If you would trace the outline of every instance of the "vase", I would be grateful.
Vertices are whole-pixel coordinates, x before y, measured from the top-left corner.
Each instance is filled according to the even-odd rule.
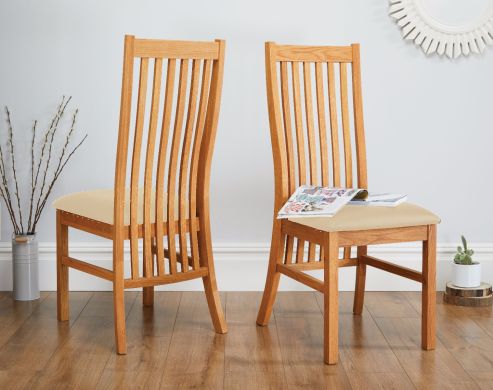
[[[40,295],[39,287],[38,250],[38,243],[35,235],[17,235],[12,238],[12,254],[13,276],[13,296],[15,300],[26,301],[39,299]]]
[[[466,288],[479,287],[481,283],[481,263],[474,263],[469,265],[453,263],[454,271],[453,279],[452,283],[456,286]]]

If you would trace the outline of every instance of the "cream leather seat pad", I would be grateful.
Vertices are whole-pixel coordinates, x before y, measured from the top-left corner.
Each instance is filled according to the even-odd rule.
[[[108,224],[113,224],[114,210],[114,189],[100,189],[95,190],[73,193],[59,198],[51,204],[54,208],[78,215]],[[124,218],[124,225],[130,225],[130,208],[129,195],[130,191],[127,189],[125,195]],[[143,224],[143,189],[139,189],[138,204],[138,223]],[[151,197],[151,222],[155,222],[155,194],[153,190]],[[167,198],[165,193],[164,199],[163,212],[164,222],[167,218],[167,208],[166,206]],[[178,219],[178,200],[175,203],[175,218]]]
[[[374,229],[405,227],[432,224],[436,224],[440,222],[440,218],[429,211],[419,206],[409,203],[404,203],[395,207],[364,206],[352,205],[345,205],[334,217],[319,217],[289,218],[290,221],[294,222],[320,230],[328,232],[341,231],[348,231]]]

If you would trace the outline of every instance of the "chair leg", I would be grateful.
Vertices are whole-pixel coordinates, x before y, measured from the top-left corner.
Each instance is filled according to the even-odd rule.
[[[154,304],[154,286],[149,286],[151,287],[143,287],[143,305],[148,307],[152,307]]]
[[[428,230],[428,240],[423,242],[423,256],[422,271],[423,275],[422,296],[422,349],[429,350],[435,349],[436,343],[436,225],[429,225]]]
[[[284,241],[284,237],[281,233],[281,225],[275,221],[274,224],[270,250],[269,263],[263,295],[256,322],[260,326],[265,326],[268,324],[276,297],[281,274],[277,270],[277,264],[282,261],[283,253],[284,249],[283,245]]]
[[[324,239],[324,327],[324,360],[326,364],[336,364],[338,360],[338,283],[338,240],[337,233],[328,233]]]
[[[202,249],[200,252],[200,265],[208,268],[208,274],[202,278],[206,297],[213,325],[216,333],[223,334],[227,333],[227,326],[224,315],[218,290],[217,286],[213,256],[210,235],[205,232],[199,232],[199,242]]]
[[[216,282],[214,269],[209,268],[209,275],[202,278],[206,297],[210,313],[214,328],[216,333],[223,334],[227,333],[227,326],[224,315]]]
[[[125,312],[124,294],[123,245],[123,240],[114,240],[113,245],[113,266],[114,278],[113,283],[114,317],[114,322],[116,346],[116,350],[118,354],[126,354],[127,350],[126,341]]]
[[[363,310],[364,298],[366,278],[366,264],[359,262],[356,268],[356,274],[355,289],[353,307],[353,313],[357,315],[361,315]],[[367,254],[367,246],[361,246],[357,248],[357,255],[358,259],[363,255]]]
[[[69,290],[68,281],[68,266],[62,264],[62,256],[68,256],[68,226],[61,223],[61,212],[57,210],[56,225],[57,253],[57,317],[59,321],[65,321],[69,320],[69,303],[68,288]]]

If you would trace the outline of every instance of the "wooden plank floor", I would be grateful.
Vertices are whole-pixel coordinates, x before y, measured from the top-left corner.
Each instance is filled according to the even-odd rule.
[[[71,292],[71,322],[59,324],[56,319],[56,294],[43,292],[40,300],[28,303],[12,301],[8,293],[0,293],[0,389],[109,389],[134,388],[171,389],[184,388],[207,389],[324,389],[414,389],[493,389],[493,316],[491,308],[469,308],[444,305],[438,295],[438,338],[436,351],[428,352],[420,350],[420,294],[405,292],[367,292],[363,316],[352,316],[352,293],[340,293],[340,364],[333,366],[323,365],[323,338],[322,295],[312,292],[280,292],[269,327],[257,327],[254,322],[262,293],[252,292],[235,292],[221,293],[229,329],[228,335],[217,335],[213,332],[204,295],[198,292],[156,292],[154,309],[141,307],[141,292],[126,292],[128,354],[122,357],[115,354],[113,335],[112,294],[105,292]]]

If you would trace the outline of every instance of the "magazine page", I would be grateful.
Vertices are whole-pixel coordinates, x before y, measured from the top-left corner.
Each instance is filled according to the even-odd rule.
[[[357,194],[361,190],[351,188],[327,187],[303,185],[297,189],[278,213],[278,219],[296,217],[308,217],[327,216],[329,217],[334,215]]]
[[[390,207],[394,207],[398,205],[407,201],[407,195],[400,194],[384,193],[369,193],[366,199],[359,200],[355,198],[351,200],[350,204],[353,205],[377,206]]]

